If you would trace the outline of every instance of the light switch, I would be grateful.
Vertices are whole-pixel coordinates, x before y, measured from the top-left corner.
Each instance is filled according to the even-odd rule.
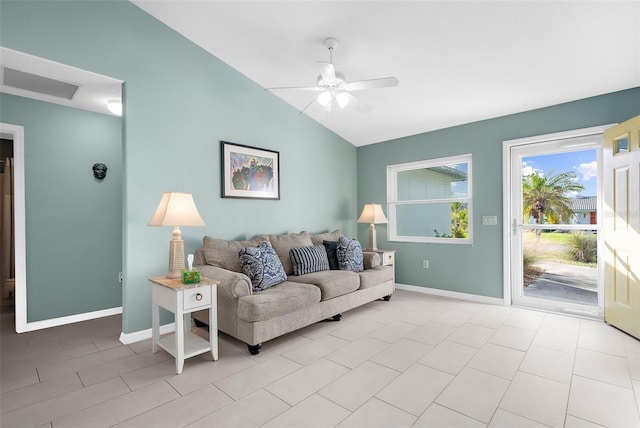
[[[482,224],[485,225],[497,225],[497,216],[482,216]]]

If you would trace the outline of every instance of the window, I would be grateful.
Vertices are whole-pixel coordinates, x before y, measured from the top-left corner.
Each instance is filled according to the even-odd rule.
[[[390,241],[472,244],[472,183],[471,179],[472,163],[472,154],[463,155],[387,166],[387,196],[389,219]]]

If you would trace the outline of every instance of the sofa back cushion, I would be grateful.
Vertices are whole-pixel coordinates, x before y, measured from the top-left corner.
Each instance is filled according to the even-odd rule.
[[[312,246],[293,248],[290,251],[290,258],[292,263],[294,275],[304,275],[310,273],[327,270],[329,270],[329,262],[327,257],[327,253],[323,245],[318,245],[316,246]]]
[[[293,248],[297,248],[311,246],[313,245],[309,233],[305,231],[303,231],[297,234],[283,235],[272,235],[274,234],[267,235],[271,244],[281,261],[285,272],[288,275],[293,274],[293,266],[290,257],[290,250]]]
[[[323,241],[338,241],[339,237],[344,235],[341,230],[338,229],[331,232],[320,233],[316,234],[310,234],[313,245],[323,245]]]
[[[246,247],[238,251],[239,258],[241,262],[243,271],[251,280],[254,292],[259,292],[268,288],[286,281],[287,277],[284,271],[280,260],[268,241],[265,241],[256,247]]]
[[[242,267],[238,253],[242,248],[249,247],[256,247],[269,238],[265,235],[261,235],[251,240],[241,241],[232,241],[217,239],[206,235],[203,239],[203,247],[204,257],[207,264],[236,272],[243,272]]]

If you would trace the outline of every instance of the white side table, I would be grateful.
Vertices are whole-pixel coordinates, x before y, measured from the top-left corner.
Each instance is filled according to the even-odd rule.
[[[374,249],[376,250],[364,250],[367,251],[371,251],[375,252],[379,254],[381,258],[381,266],[391,266],[393,270],[393,279],[395,284],[395,256],[396,250]]]
[[[377,249],[375,250],[365,250],[367,251],[371,251],[375,252],[379,254],[381,258],[381,264],[384,266],[394,266],[395,262],[395,255],[396,251],[394,250],[389,250]]]
[[[176,374],[182,374],[185,359],[210,351],[214,361],[218,360],[217,311],[217,285],[219,281],[203,277],[199,284],[184,284],[181,279],[172,279],[164,277],[157,277],[148,279],[152,284],[152,333],[153,353],[157,353],[159,346],[176,358]],[[202,309],[209,309],[209,342],[191,332],[191,313]],[[159,310],[160,306],[175,314],[175,333],[160,338],[159,331]]]

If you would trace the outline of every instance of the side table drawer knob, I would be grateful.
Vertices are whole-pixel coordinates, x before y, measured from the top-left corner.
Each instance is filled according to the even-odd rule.
[[[197,301],[201,301],[203,297],[204,296],[200,293],[197,293],[195,297]]]

